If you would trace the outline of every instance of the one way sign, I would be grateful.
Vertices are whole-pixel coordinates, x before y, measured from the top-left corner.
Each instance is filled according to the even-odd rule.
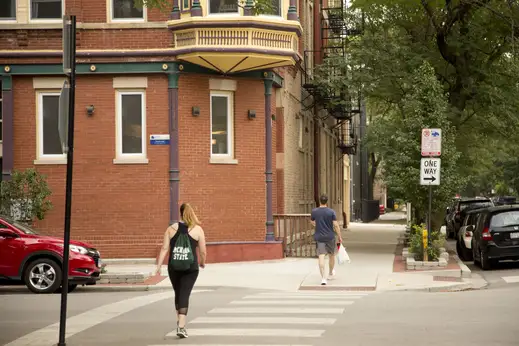
[[[421,158],[420,181],[420,185],[440,185],[440,176],[441,158]]]

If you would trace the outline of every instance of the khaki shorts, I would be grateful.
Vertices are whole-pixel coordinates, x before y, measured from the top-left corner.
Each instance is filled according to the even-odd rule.
[[[331,255],[335,254],[337,250],[335,238],[327,242],[316,242],[316,252],[318,256],[321,255]]]

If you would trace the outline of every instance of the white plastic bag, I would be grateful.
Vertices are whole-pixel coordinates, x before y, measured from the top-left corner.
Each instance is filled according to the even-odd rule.
[[[340,244],[337,257],[338,259],[338,263],[341,265],[347,262],[348,263],[352,262],[351,261],[349,256],[345,248],[342,244]]]

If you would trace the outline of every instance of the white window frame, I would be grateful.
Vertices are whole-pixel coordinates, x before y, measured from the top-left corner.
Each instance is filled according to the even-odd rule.
[[[44,137],[43,128],[43,98],[46,96],[60,96],[60,91],[56,90],[50,90],[46,91],[37,91],[36,93],[37,121],[36,119],[37,129],[37,152],[35,164],[67,164],[66,153],[60,154],[44,154],[43,149],[43,141]]]
[[[3,119],[4,115],[2,107],[3,107],[3,89],[2,80],[0,80],[0,113],[1,111],[0,124],[4,125],[3,124]],[[0,126],[0,144],[3,142],[3,126]],[[2,157],[2,147],[0,146],[0,157]]]
[[[18,14],[17,12],[18,8],[18,4],[20,0],[14,0],[14,4],[15,8],[14,10],[15,14],[14,18],[0,17],[0,22],[1,24],[10,23],[16,23],[17,21]]]
[[[30,23],[62,23],[63,21],[63,16],[65,13],[65,0],[59,0],[61,1],[62,9],[62,15],[60,18],[46,19],[38,19],[40,18],[33,19],[32,16],[32,1],[34,0],[28,0],[28,8],[29,6],[28,13],[28,18]],[[19,1],[21,0],[16,0]]]
[[[241,10],[240,6],[237,6],[237,11],[233,13],[229,12],[223,13],[211,13],[210,10],[210,4],[211,0],[207,0],[206,2],[207,10],[207,16],[241,16],[242,8]]]
[[[112,163],[117,164],[147,164],[149,161],[147,157],[147,130],[146,97],[146,90],[136,90],[118,89],[116,92],[116,124],[115,128],[116,132],[116,156]],[[142,119],[141,137],[142,143],[142,153],[136,154],[126,154],[122,152],[123,141],[122,134],[122,95],[141,95],[142,101],[141,109]]]
[[[234,96],[234,92],[230,91],[210,91],[210,139],[209,141],[210,155],[213,163],[220,163],[216,161],[225,161],[223,163],[238,163],[234,158]],[[212,100],[214,96],[219,97],[227,97],[227,107],[228,111],[227,118],[227,127],[228,129],[227,142],[228,154],[214,154],[212,151],[212,131],[212,127],[213,113],[212,115],[213,105]]]
[[[143,5],[143,18],[114,18],[114,9],[113,11],[114,0],[107,0],[108,12],[107,10],[108,19],[108,23],[140,23],[147,22],[148,18],[147,17],[147,7]]]

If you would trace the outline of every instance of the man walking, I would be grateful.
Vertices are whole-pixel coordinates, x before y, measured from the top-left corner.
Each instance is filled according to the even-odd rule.
[[[337,220],[335,211],[327,206],[328,198],[326,195],[321,195],[320,200],[320,206],[312,210],[311,217],[311,223],[315,228],[314,239],[316,242],[316,251],[319,258],[319,266],[322,279],[321,285],[327,285],[327,279],[325,275],[325,258],[327,254],[329,257],[329,279],[333,279],[335,275],[334,265],[335,266],[336,243],[335,232],[338,236],[339,242],[342,243],[342,239],[340,227]]]

